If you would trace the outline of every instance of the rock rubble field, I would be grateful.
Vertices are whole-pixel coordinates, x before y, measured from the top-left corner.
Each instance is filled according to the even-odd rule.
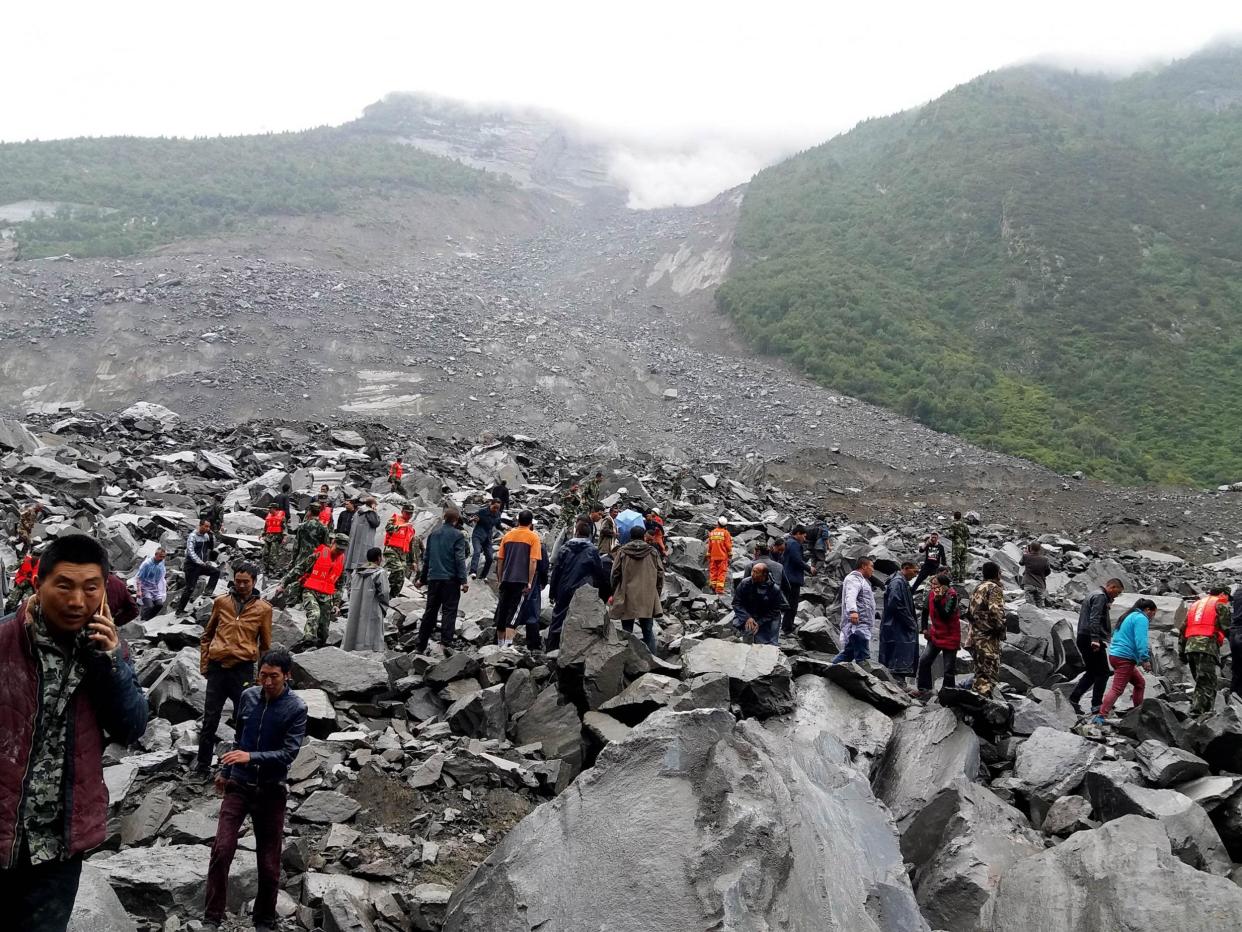
[[[1225,930],[1242,924],[1242,701],[1221,691],[1207,716],[1190,716],[1191,671],[1178,660],[1175,631],[1191,599],[1242,570],[1227,524],[1183,530],[1178,551],[1093,545],[1065,526],[1016,527],[1012,514],[960,503],[971,525],[970,580],[986,559],[1001,565],[1008,617],[998,693],[988,702],[955,688],[921,701],[874,662],[831,664],[839,646],[840,582],[864,554],[874,557],[876,587],[951,517],[934,503],[887,496],[884,515],[860,516],[875,488],[821,497],[811,476],[784,482],[792,462],[765,470],[728,457],[669,459],[608,444],[585,454],[522,436],[433,437],[366,422],[253,421],[217,428],[145,402],[113,416],[83,411],[0,422],[1,558],[12,573],[17,513],[35,500],[46,504],[35,537],[87,532],[105,543],[114,571],[127,578],[158,545],[169,551],[169,608],[123,627],[153,716],[139,744],[106,749],[109,838],[87,861],[72,928],[78,932],[196,931],[220,800],[190,775],[205,696],[198,645],[211,600],[199,593],[184,616],[173,616],[187,532],[204,506],[222,505],[221,565],[260,554],[261,517],[285,481],[301,506],[326,482],[337,496],[376,495],[385,518],[404,499],[414,503],[419,538],[434,528],[446,503],[477,509],[496,478],[508,479],[514,510],[529,507],[550,544],[564,489],[602,469],[602,502],[660,509],[670,550],[655,654],[613,623],[594,588],[576,592],[559,651],[542,653],[493,645],[494,585],[475,580],[462,600],[454,652],[417,655],[413,635],[425,598],[410,582],[392,603],[384,653],[343,652],[344,617],[334,620],[327,647],[296,652],[293,685],[310,708],[309,737],[292,768],[279,910],[283,929],[335,932],[568,932],[906,930]],[[702,539],[722,515],[734,537],[733,574],[747,565],[753,545],[829,513],[834,549],[803,589],[795,635],[775,647],[743,643],[731,623],[730,595],[708,590]],[[1123,696],[1114,723],[1093,725],[1071,709],[1067,694],[1084,664],[1074,641],[1078,604],[1112,576],[1125,581],[1114,622],[1142,595],[1157,601],[1147,699],[1136,709]],[[1046,607],[1028,605],[1016,577],[1021,545],[1038,539],[1054,564]],[[252,838],[244,836],[233,867],[228,930],[246,929],[256,875]],[[304,618],[297,606],[275,610],[275,641],[287,647],[299,642]],[[401,493],[389,489],[386,464],[399,453],[407,466]],[[960,652],[959,685],[971,672],[970,654]],[[218,752],[227,751],[233,730],[222,722]]]

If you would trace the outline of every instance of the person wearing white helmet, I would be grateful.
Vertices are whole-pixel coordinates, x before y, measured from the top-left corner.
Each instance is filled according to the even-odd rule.
[[[707,534],[705,554],[708,565],[709,587],[718,594],[723,593],[728,574],[729,564],[732,556],[733,540],[727,528],[727,518],[722,516],[718,519],[717,526]]]

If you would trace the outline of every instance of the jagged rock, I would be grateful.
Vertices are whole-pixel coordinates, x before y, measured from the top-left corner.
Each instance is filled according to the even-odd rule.
[[[1094,560],[1085,571],[1074,576],[1066,587],[1066,595],[1076,601],[1080,601],[1092,592],[1100,588],[1111,578],[1117,578],[1121,580],[1126,591],[1133,591],[1135,587],[1133,579],[1121,564],[1111,559]]]
[[[668,708],[678,711],[688,711],[694,709],[729,708],[731,701],[730,679],[726,673],[707,673],[689,680],[687,684],[688,689],[674,700]]]
[[[478,657],[463,651],[455,654],[439,662],[426,673],[425,680],[430,686],[444,686],[456,680],[463,679],[472,679],[477,677],[480,667]]]
[[[505,685],[499,685],[483,689],[454,703],[446,712],[446,719],[456,734],[479,738],[501,738],[505,736],[508,717],[504,696]]]
[[[844,662],[830,665],[824,672],[831,681],[839,685],[856,698],[869,703],[888,714],[898,714],[912,704],[910,696],[901,688],[889,680],[882,678],[863,665],[853,662]],[[877,672],[883,668],[875,667]]]
[[[558,759],[563,761],[561,780],[567,785],[580,770],[583,762],[583,749],[580,718],[573,704],[562,701],[555,686],[548,686],[538,696],[532,706],[515,721],[511,730],[518,745],[540,744],[544,757],[549,760]]]
[[[320,689],[305,688],[294,691],[306,703],[308,714],[308,733],[317,738],[325,738],[330,734],[337,731],[337,723],[336,712],[326,691]]]
[[[1046,834],[1061,837],[1066,837],[1078,831],[1090,829],[1098,826],[1098,822],[1091,820],[1092,805],[1086,798],[1075,795],[1067,795],[1059,798],[1050,806],[1044,818],[1041,829]]]
[[[597,742],[602,745],[623,740],[631,733],[632,728],[612,716],[602,712],[593,710],[587,712],[583,717],[582,724]]]
[[[204,845],[169,845],[162,847],[139,847],[127,849],[115,854],[101,854],[91,857],[88,863],[103,875],[130,914],[163,921],[170,910],[200,908],[203,900],[211,848]],[[254,896],[257,889],[257,863],[254,853],[238,848],[231,870],[228,895],[229,910],[240,911],[243,903]]]
[[[510,717],[526,711],[534,702],[538,694],[533,678],[528,670],[519,668],[511,674],[504,684],[504,701]]]
[[[1229,874],[1231,864],[1220,837],[1202,806],[1181,793],[1171,789],[1150,789],[1130,783],[1120,783],[1102,777],[1093,770],[1088,772],[1085,782],[1088,797],[1099,819],[1105,822],[1127,815],[1135,814],[1159,820],[1164,826],[1171,842],[1172,852],[1191,867],[1222,875]]]
[[[650,656],[643,647],[641,655],[636,652],[637,639],[622,636],[608,617],[606,609],[593,589],[584,586],[575,592],[564,626],[557,664],[558,679],[562,690],[584,709],[599,709],[603,703],[621,693],[629,680],[651,671]]]
[[[965,720],[977,732],[990,738],[1013,729],[1014,708],[1000,699],[986,698],[971,690],[954,687],[942,687],[937,694],[937,701],[943,706],[958,710]]]
[[[1179,792],[1203,806],[1207,812],[1231,856],[1236,860],[1242,860],[1242,777],[1227,775],[1200,777],[1176,787]]]
[[[174,724],[201,719],[205,708],[206,692],[206,679],[200,672],[200,657],[198,648],[186,647],[179,652],[150,687],[148,699],[152,714],[158,715]]]
[[[796,636],[801,644],[806,650],[828,654],[835,656],[840,650],[838,634],[825,617],[815,617],[807,620],[796,629]]]
[[[892,739],[876,773],[874,785],[876,795],[886,803],[903,830],[940,790],[961,778],[971,781],[977,780],[980,760],[979,738],[971,729],[959,721],[952,711],[944,708],[929,707],[911,713],[897,723]]]
[[[1146,778],[1159,787],[1166,788],[1208,775],[1209,769],[1207,762],[1193,754],[1180,748],[1174,748],[1152,738],[1141,743],[1136,750],[1136,759],[1142,768]]]
[[[360,811],[361,807],[357,801],[339,792],[327,790],[318,790],[310,795],[293,813],[294,817],[303,821],[322,824],[341,823],[349,821]]]
[[[1242,772],[1242,719],[1236,706],[1231,705],[1220,711],[1195,720],[1185,730],[1185,744],[1205,760],[1213,769],[1238,773]]]
[[[1048,727],[1056,730],[1069,731],[1077,722],[1078,718],[1064,694],[1059,691],[1035,688],[1014,705],[1012,731],[1019,735],[1031,735],[1038,727]]]
[[[1088,769],[1104,755],[1099,746],[1077,735],[1041,726],[1018,748],[1013,776],[1017,789],[1028,799],[1032,822],[1037,825],[1041,824],[1048,807],[1058,798],[1076,790],[1081,783]]]
[[[104,874],[92,864],[85,864],[82,868],[79,884],[67,932],[137,932],[137,926],[134,920],[127,914],[123,905]]]
[[[425,721],[436,718],[442,714],[447,708],[434,691],[426,687],[420,687],[411,693],[406,703],[406,710],[411,719],[418,721]],[[515,710],[510,707],[510,715],[514,714]]]
[[[148,794],[137,808],[121,820],[121,843],[126,846],[149,843],[159,832],[173,811],[173,802],[167,792],[155,791]]]
[[[180,420],[180,415],[163,405],[156,403],[141,401],[131,405],[118,414],[118,418],[132,420],[152,420],[163,426],[171,426]]]
[[[854,697],[839,685],[814,675],[806,674],[795,680],[796,706],[800,712],[809,712],[831,734],[850,751],[855,766],[868,778],[872,776],[892,738],[895,726],[891,718],[868,703]]]
[[[682,681],[656,673],[647,673],[628,685],[623,692],[602,704],[599,709],[629,726],[635,726],[658,709],[670,706],[678,697],[690,689]]]
[[[215,837],[217,824],[216,819],[195,810],[188,810],[170,817],[161,832],[161,836],[168,838],[172,844],[210,844]]]
[[[100,476],[44,456],[25,456],[13,470],[14,474],[37,484],[55,488],[59,493],[80,498],[92,498],[98,496],[103,490],[103,480]]]
[[[1183,726],[1172,708],[1162,700],[1157,698],[1146,698],[1140,706],[1132,709],[1122,719],[1116,728],[1120,733],[1137,741],[1156,740],[1169,745],[1181,746],[1186,740]]]
[[[354,696],[358,697],[371,695],[390,686],[388,672],[383,662],[371,655],[355,652],[348,652],[336,647],[326,647],[294,655],[294,676],[300,685],[320,688],[333,697]]]
[[[41,445],[37,438],[26,426],[15,420],[0,417],[0,449],[28,453],[35,453]]]
[[[738,722],[724,710],[656,713],[623,741],[605,747],[594,767],[566,793],[527,816],[454,894],[445,919],[444,931],[573,932],[606,926],[613,932],[649,932],[654,929],[751,929],[775,916],[799,916],[808,928],[839,928],[870,932],[891,929],[927,930],[904,873],[890,819],[874,801],[863,777],[826,757],[821,740],[805,733],[799,741],[750,721]],[[667,866],[647,876],[642,896],[633,895],[632,866],[653,859]]]
[[[1192,869],[1173,855],[1168,836],[1159,822],[1131,814],[1090,831],[1079,832],[1054,848],[1012,864],[1002,875],[998,888],[985,909],[981,926],[994,932],[1084,932],[1088,930],[1125,929],[1129,932],[1211,932],[1231,926],[1242,913],[1242,889],[1225,879]]]
[[[902,831],[901,850],[905,860],[916,865],[913,883],[924,917],[938,930],[975,930],[982,912],[1002,873],[1017,860],[1043,852],[1044,845],[1021,812],[1004,802],[988,789],[961,778],[936,793]]]
[[[777,647],[727,642],[713,639],[699,642],[682,655],[686,678],[692,678],[712,673],[720,673],[728,675],[732,700],[737,703],[745,715],[761,718],[786,712],[793,708],[792,673],[789,663]]]

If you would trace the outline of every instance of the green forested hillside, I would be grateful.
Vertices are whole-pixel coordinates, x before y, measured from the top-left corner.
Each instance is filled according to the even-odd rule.
[[[360,195],[392,196],[408,190],[469,191],[499,181],[458,163],[382,139],[338,129],[326,128],[295,133],[192,139],[117,137],[0,144],[0,205],[23,200],[43,200],[84,205],[15,225],[20,257],[29,258],[68,252],[78,256],[130,254],[184,236],[214,233],[258,216],[335,212]]]
[[[758,174],[746,193],[737,234],[740,262],[717,296],[721,306],[760,349],[788,356],[822,383],[896,409],[932,426],[1063,469],[1124,481],[1220,482],[1242,480],[1242,231],[1242,51],[1217,49],[1151,73],[1116,82],[1039,68],[1019,68],[988,74],[915,111],[861,124],[851,132]]]

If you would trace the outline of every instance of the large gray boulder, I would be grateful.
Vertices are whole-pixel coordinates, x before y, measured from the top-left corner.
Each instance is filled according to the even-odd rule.
[[[171,909],[202,909],[211,848],[205,845],[168,845],[164,846],[130,848],[115,854],[102,854],[92,857],[88,863],[101,872],[131,914],[163,921]],[[253,897],[257,889],[257,865],[255,853],[238,848],[234,859],[229,879],[229,909],[238,912],[246,900]]]
[[[794,705],[792,686],[792,671],[789,662],[779,648],[772,646],[731,642],[710,638],[693,645],[683,656],[685,675],[687,679],[717,672],[728,676],[732,698],[746,715],[762,718],[791,711]]]
[[[1231,705],[1223,710],[1197,719],[1186,729],[1185,739],[1189,747],[1215,770],[1242,774],[1242,717],[1237,706]]]
[[[200,673],[200,650],[195,647],[185,647],[175,655],[151,686],[148,697],[151,713],[176,724],[201,719],[205,708],[206,692],[206,678]]]
[[[1040,836],[1032,830],[1025,816],[986,788],[960,778],[938,792],[908,824],[900,839],[903,858],[916,866],[913,884],[924,916],[935,928],[957,932],[975,932],[982,912],[1001,875],[1014,862],[1045,850]]]
[[[78,890],[67,932],[138,932],[134,919],[127,914],[123,905],[104,874],[92,864],[85,864],[82,869]]]
[[[849,750],[854,765],[864,776],[871,778],[892,737],[895,727],[892,719],[872,705],[854,697],[839,685],[812,674],[804,674],[795,681],[796,707],[798,714],[811,714],[821,723],[824,730],[831,734]]]
[[[322,689],[332,697],[364,697],[389,687],[389,675],[383,661],[374,655],[344,650],[336,647],[326,647],[294,655],[294,676],[299,685]]]
[[[25,453],[35,453],[41,445],[36,436],[24,425],[18,421],[0,417],[0,449]]]
[[[582,587],[575,592],[565,621],[557,663],[558,678],[563,692],[572,698],[583,709],[598,709],[608,700],[620,694],[630,681],[653,669],[650,656],[637,639],[620,633],[609,617],[595,590],[589,587]]]
[[[46,456],[26,456],[14,470],[14,474],[39,485],[54,487],[59,493],[76,497],[96,497],[102,492],[104,483],[102,476],[90,473],[77,467],[66,464]]]
[[[973,730],[959,721],[951,710],[939,707],[929,707],[909,715],[898,723],[874,781],[875,794],[886,803],[903,830],[939,791],[961,779],[974,782],[978,776],[980,757],[979,738]]]
[[[1102,748],[1078,735],[1040,726],[1018,749],[1012,778],[1014,787],[1026,797],[1030,807],[1031,820],[1037,826],[1041,824],[1047,809],[1057,798],[1073,792],[1078,788],[1089,768],[1103,757]]]
[[[548,685],[536,698],[533,704],[511,724],[511,733],[518,746],[539,744],[545,759],[562,761],[558,789],[564,787],[581,769],[584,755],[581,720],[575,705],[563,700],[555,685]]]
[[[1172,747],[1152,738],[1141,743],[1136,750],[1136,760],[1142,768],[1146,778],[1159,787],[1166,788],[1208,775],[1209,769],[1207,762],[1195,755],[1180,748]]]
[[[1242,889],[1228,880],[1189,867],[1172,853],[1168,836],[1159,822],[1131,814],[1090,831],[1078,832],[1060,845],[1010,865],[1001,876],[998,888],[985,909],[980,928],[996,932],[1095,932],[1124,929],[1128,932],[1216,932],[1237,927],[1242,911]]]
[[[606,746],[594,767],[563,794],[526,817],[454,893],[445,918],[444,932],[579,932],[604,928],[612,932],[650,932],[655,929],[736,931],[780,928],[789,932],[927,930],[904,871],[891,820],[858,772],[837,762],[845,749],[816,724],[738,722],[724,709],[656,713],[623,740]]]

